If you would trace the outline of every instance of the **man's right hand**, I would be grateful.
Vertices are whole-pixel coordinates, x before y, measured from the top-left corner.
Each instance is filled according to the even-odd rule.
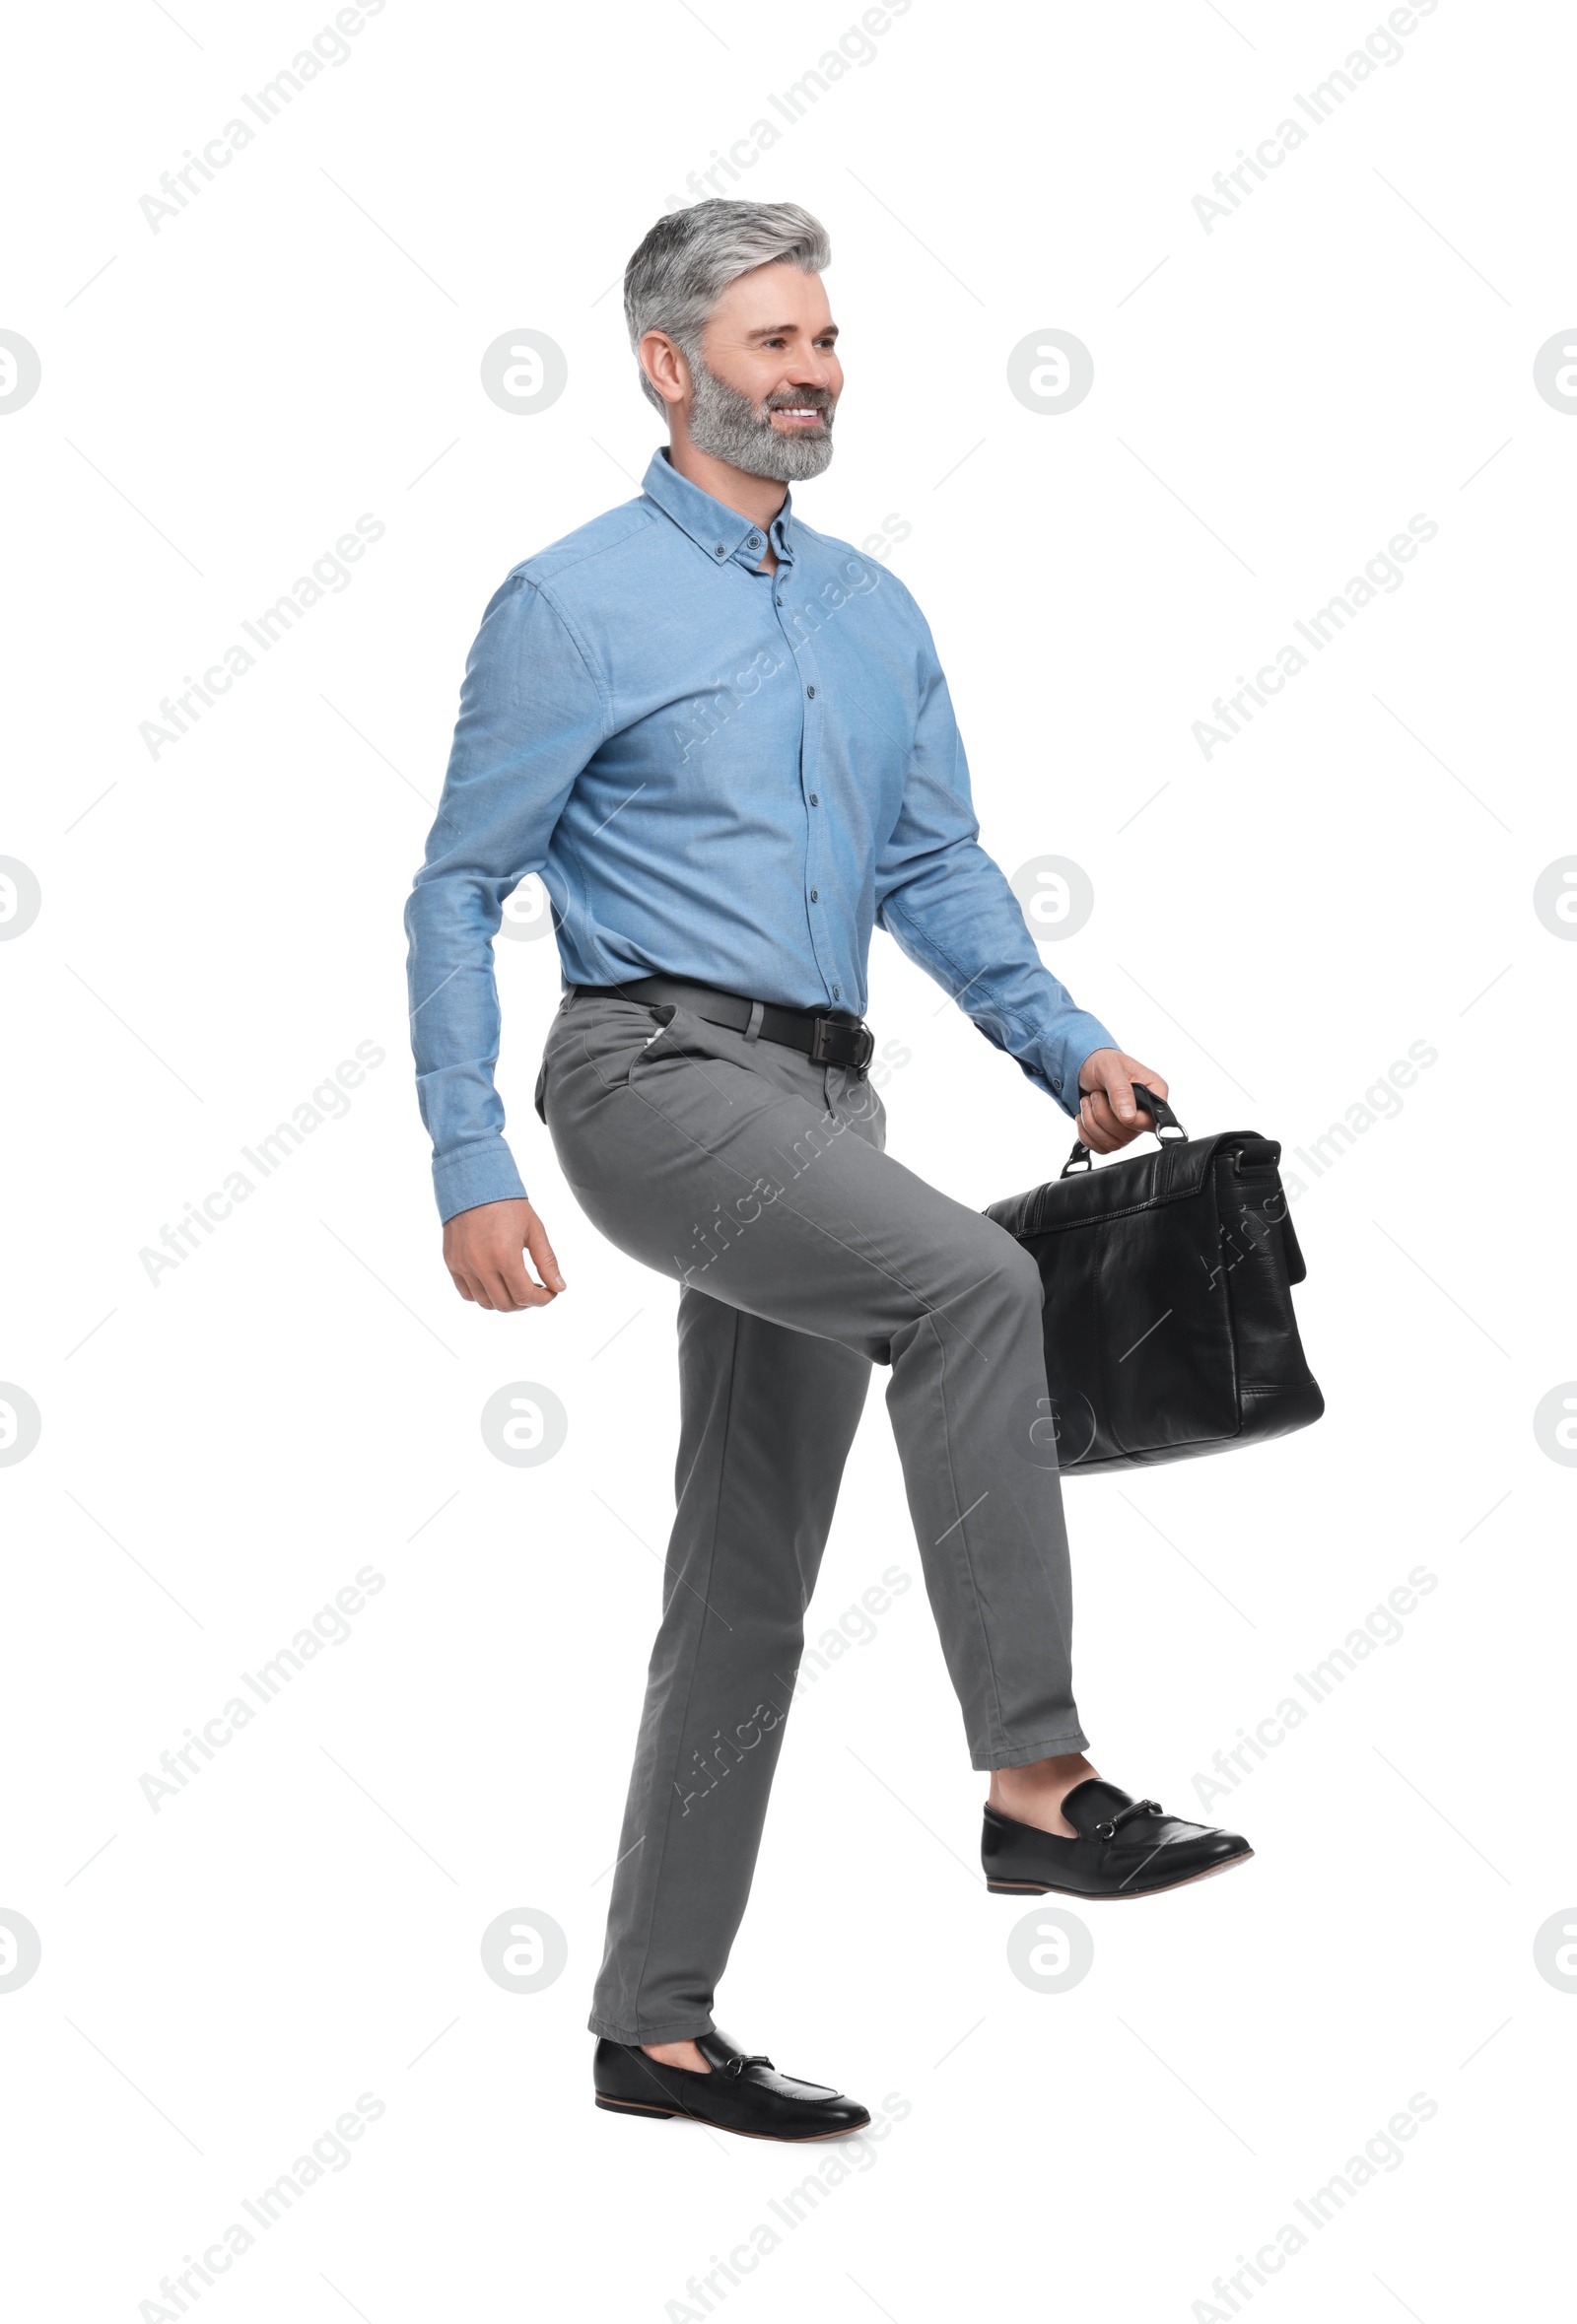
[[[507,1312],[545,1306],[567,1287],[543,1226],[527,1199],[512,1198],[479,1205],[452,1215],[444,1226],[444,1258],[460,1296],[486,1308]],[[541,1279],[534,1279],[523,1255],[528,1254]]]

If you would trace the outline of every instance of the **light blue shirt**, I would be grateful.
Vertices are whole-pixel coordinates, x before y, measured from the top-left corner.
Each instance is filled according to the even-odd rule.
[[[510,891],[536,872],[550,895],[565,981],[601,986],[661,972],[768,1002],[864,1013],[870,930],[880,924],[1034,1080],[1074,1115],[1082,1060],[1114,1038],[1045,968],[1008,881],[979,844],[965,755],[930,632],[912,595],[891,571],[803,523],[787,501],[770,528],[779,571],[761,572],[765,533],[682,477],[657,451],[640,494],[514,568],[490,602],[468,661],[440,810],[406,910],[412,1040],[441,1215],[522,1194],[494,1082],[501,1021],[491,948]]]

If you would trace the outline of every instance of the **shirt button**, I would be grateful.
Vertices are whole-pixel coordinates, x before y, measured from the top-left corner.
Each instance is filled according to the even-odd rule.
[[[720,544],[716,546],[716,553],[720,559],[725,553],[723,546]]]
[[[819,805],[819,794],[813,791],[809,795],[809,803],[814,807]]]
[[[810,892],[810,899],[813,904],[819,900],[819,890],[813,887]]]
[[[815,699],[816,689],[814,685],[808,685],[806,691],[808,699]]]
[[[776,604],[780,607],[782,607],[784,603],[784,599],[781,595],[776,598]]]
[[[832,989],[832,996],[836,1000],[840,997],[841,990],[839,986],[835,984]]]

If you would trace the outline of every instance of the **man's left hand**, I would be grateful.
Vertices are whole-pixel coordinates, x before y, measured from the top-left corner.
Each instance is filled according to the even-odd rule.
[[[1155,1128],[1152,1117],[1138,1105],[1131,1084],[1137,1080],[1162,1099],[1170,1095],[1166,1078],[1129,1054],[1110,1048],[1095,1051],[1084,1061],[1077,1076],[1081,1097],[1078,1118],[1079,1135],[1090,1151],[1109,1154]]]

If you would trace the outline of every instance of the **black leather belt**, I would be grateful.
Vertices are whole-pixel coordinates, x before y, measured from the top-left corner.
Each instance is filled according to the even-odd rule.
[[[574,986],[576,995],[624,998],[644,1004],[667,1002],[741,1033],[749,1030],[754,1017],[759,1036],[805,1053],[812,1061],[845,1065],[864,1076],[874,1052],[873,1034],[863,1020],[848,1012],[803,1010],[771,1003],[761,1003],[700,984],[654,975],[608,987]]]

